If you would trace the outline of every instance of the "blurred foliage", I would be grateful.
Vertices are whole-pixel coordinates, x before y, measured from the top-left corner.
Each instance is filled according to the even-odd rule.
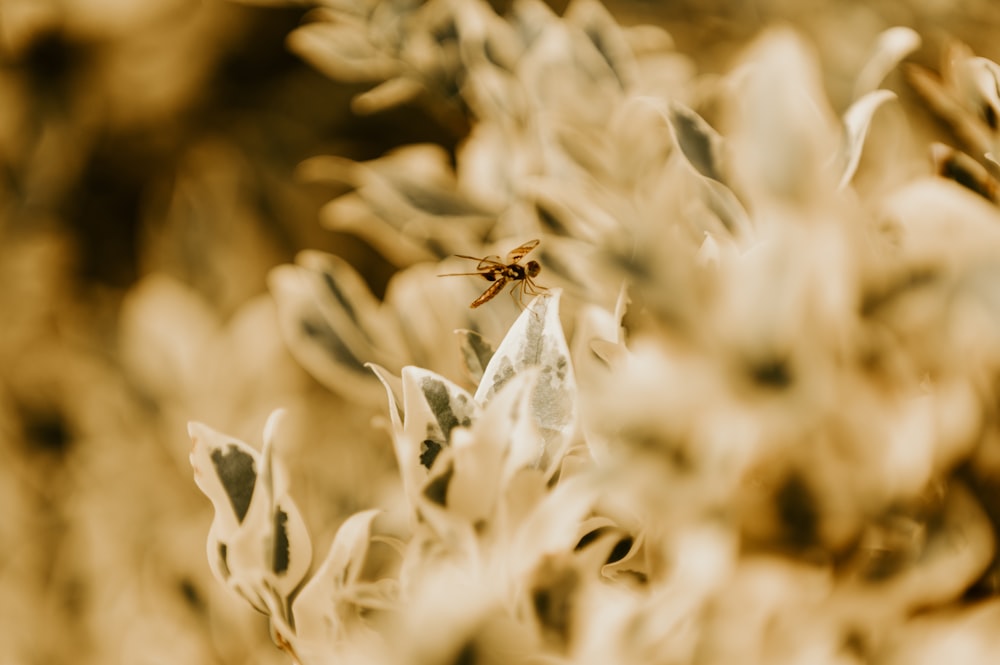
[[[465,310],[471,286],[433,282],[429,261],[459,251],[505,252],[510,246],[493,245],[514,230],[416,234],[439,239],[437,245],[381,245],[344,227],[330,229],[331,200],[354,206],[373,182],[394,191],[434,191],[431,209],[420,199],[382,214],[439,213],[457,185],[436,175],[453,167],[471,127],[466,110],[444,112],[418,97],[362,115],[352,101],[371,87],[363,82],[334,82],[290,52],[288,38],[304,21],[309,7],[293,3],[241,4],[214,0],[0,0],[0,332],[0,590],[0,661],[15,663],[281,663],[264,623],[218,587],[205,563],[204,535],[212,510],[191,484],[184,422],[196,418],[242,439],[256,441],[269,413],[279,405],[289,408],[289,432],[282,456],[296,480],[296,497],[319,552],[325,551],[343,517],[393,496],[392,453],[368,425],[384,408],[365,397],[349,404],[322,384],[322,371],[287,350],[287,301],[274,303],[266,288],[308,294],[293,274],[320,281],[328,273],[361,275],[346,302],[366,302],[362,324],[350,318],[345,333],[380,331],[354,346],[396,372],[413,362],[455,377],[462,373],[459,351],[440,343],[442,331],[471,327],[496,342],[516,307],[507,301],[472,322]],[[977,55],[1000,61],[1000,7],[989,0],[885,2],[783,2],[618,0],[608,6],[622,25],[649,23],[666,28],[680,56],[700,78],[685,101],[714,123],[720,104],[705,92],[763,27],[791,22],[815,50],[825,95],[838,115],[855,100],[855,78],[879,33],[893,25],[912,26],[925,42],[909,60],[925,69],[922,89],[891,73],[886,83],[902,103],[874,117],[872,137],[853,185],[861,196],[881,192],[926,169],[921,145],[935,139],[973,155],[972,164],[944,156],[937,166],[988,198],[995,195],[992,166],[962,128],[983,107],[942,113],[932,102],[965,91],[954,77],[935,78],[952,39],[960,39]],[[806,480],[792,478],[779,492],[777,522],[810,523]],[[782,362],[764,358],[750,374],[760,384],[780,386],[794,380]],[[908,522],[887,517],[869,551],[893,551],[878,539],[903,538]],[[438,301],[456,305],[416,333],[408,308],[430,311]],[[937,615],[907,626],[902,638],[933,636],[945,622]],[[995,564],[967,590],[969,596],[993,595],[997,587]],[[427,170],[406,171],[414,152],[386,154],[414,143],[441,147],[416,155]],[[997,483],[965,469],[978,496],[994,496]],[[667,319],[667,305],[639,289],[652,311]],[[916,149],[892,130],[905,124],[918,137]],[[304,249],[334,253],[344,265],[331,266]],[[788,548],[801,548],[815,533],[789,534]],[[774,525],[763,517],[753,533],[765,542]],[[605,307],[617,296],[613,288],[599,292]],[[382,395],[382,386],[371,376],[366,391]],[[639,267],[670,272],[674,263]],[[872,312],[887,299],[872,293]],[[389,281],[417,263],[416,273]],[[558,274],[555,249],[548,274]],[[483,211],[458,208],[471,219]],[[512,3],[490,3],[503,13]]]

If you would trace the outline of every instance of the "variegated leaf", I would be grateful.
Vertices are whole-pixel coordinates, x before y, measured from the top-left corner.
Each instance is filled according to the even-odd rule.
[[[722,153],[722,137],[704,119],[691,109],[679,103],[671,103],[667,112],[667,117],[676,143],[692,168],[705,177],[721,182],[724,181],[721,159]]]
[[[289,350],[299,363],[312,375],[330,389],[348,398],[360,401],[375,400],[380,392],[377,384],[365,367],[366,361],[394,365],[399,362],[394,355],[401,347],[397,330],[380,310],[381,304],[371,293],[361,278],[351,266],[336,256],[304,251],[298,259],[300,266],[285,265],[274,269],[269,276],[269,286],[278,306],[279,324]]]
[[[229,544],[246,517],[257,481],[260,462],[260,454],[244,442],[223,435],[200,423],[192,422],[187,426],[193,445],[190,458],[196,484],[212,503],[215,511],[208,542],[208,558],[211,569],[220,582],[227,586],[232,575],[228,560]]]
[[[406,495],[411,499],[411,506],[416,506],[416,497],[437,457],[449,444],[452,430],[456,427],[469,427],[478,416],[479,406],[464,389],[432,371],[412,366],[404,367],[400,379],[396,379],[382,367],[371,365],[372,370],[383,384],[389,401],[390,414],[393,424],[393,443]]]
[[[265,428],[263,452],[259,453],[243,442],[228,437],[200,423],[191,423],[188,428],[195,447],[190,455],[197,483],[216,507],[216,515],[210,534],[208,550],[210,565],[220,579],[259,610],[272,616],[279,626],[285,627],[289,618],[289,599],[308,571],[311,561],[311,544],[304,522],[294,502],[288,494],[288,483],[283,468],[273,460],[273,443],[276,430],[284,412],[280,410],[273,412]]]
[[[542,435],[542,449],[535,452],[535,464],[542,468],[548,468],[568,444],[576,424],[576,406],[577,390],[569,351],[559,317],[560,290],[554,288],[550,293],[535,298],[515,322],[493,355],[475,395],[476,402],[486,406],[507,382],[528,371],[538,371],[538,377],[528,399],[527,408],[532,423]]]
[[[478,332],[464,329],[455,330],[460,339],[459,345],[465,367],[470,379],[478,385],[493,354],[494,350],[489,341]]]

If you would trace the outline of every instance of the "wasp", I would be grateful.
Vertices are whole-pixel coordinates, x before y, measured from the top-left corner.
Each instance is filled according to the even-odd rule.
[[[518,303],[523,307],[523,294],[536,295],[547,288],[534,284],[533,279],[541,270],[540,264],[534,259],[523,264],[519,262],[541,242],[536,239],[527,242],[509,252],[504,263],[499,256],[492,255],[482,258],[464,255],[455,255],[459,258],[477,261],[476,272],[451,273],[438,276],[455,276],[478,275],[492,283],[483,293],[470,304],[470,308],[476,308],[488,302],[503,290],[508,283],[512,283],[511,296],[517,295]]]

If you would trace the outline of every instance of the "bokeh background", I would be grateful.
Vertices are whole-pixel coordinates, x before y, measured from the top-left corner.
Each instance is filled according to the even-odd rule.
[[[334,186],[305,181],[296,174],[301,161],[320,154],[370,160],[397,146],[430,141],[453,151],[469,127],[415,103],[366,117],[352,112],[351,99],[366,87],[329,80],[290,53],[285,40],[309,10],[303,4],[245,4],[211,0],[0,0],[0,573],[0,663],[16,665],[75,663],[284,663],[270,642],[265,622],[211,579],[205,559],[205,537],[212,509],[191,480],[185,422],[195,419],[254,443],[271,408],[288,406],[299,433],[293,467],[313,532],[328,535],[344,515],[366,506],[393,471],[386,435],[370,425],[380,412],[333,395],[299,367],[283,347],[266,281],[269,271],[307,248],[333,252],[349,261],[380,296],[395,267],[357,237],[321,227],[319,208],[339,192]],[[1000,8],[990,0],[883,2],[774,0],[636,1],[608,3],[621,24],[653,23],[666,28],[700,77],[725,72],[736,52],[769,24],[790,22],[806,35],[819,54],[829,98],[838,111],[849,103],[853,78],[878,33],[894,24],[914,27],[925,43],[911,59],[935,68],[945,40],[959,37],[985,58],[1000,59]],[[890,80],[916,133],[947,138],[947,130],[922,111],[899,76]]]

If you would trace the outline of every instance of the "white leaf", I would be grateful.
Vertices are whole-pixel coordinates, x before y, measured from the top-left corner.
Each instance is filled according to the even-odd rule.
[[[273,461],[273,439],[283,412],[279,409],[271,415],[265,428],[264,450],[259,454],[246,444],[197,423],[191,423],[188,428],[194,444],[191,459],[197,484],[213,503],[217,512],[210,532],[208,549],[210,565],[219,578],[258,609],[279,619],[279,626],[288,619],[288,599],[308,571],[311,561],[311,544],[301,515],[288,493],[288,481],[282,467]]]
[[[854,92],[855,100],[877,89],[888,74],[894,68],[908,55],[920,47],[921,41],[919,34],[907,27],[897,26],[886,30],[879,35],[872,54],[857,77]]]
[[[349,603],[353,586],[358,582],[369,547],[372,522],[380,512],[377,508],[356,513],[345,520],[338,530],[325,559],[314,575],[296,597],[293,607],[297,637],[304,641],[317,641],[329,643],[340,635],[342,622],[341,605]]]
[[[874,115],[878,108],[886,102],[896,98],[895,93],[887,90],[877,90],[866,94],[851,105],[843,116],[844,135],[841,159],[844,164],[839,187],[844,189],[853,177],[858,166],[867,134]]]
[[[207,542],[207,552],[210,568],[220,582],[227,586],[232,575],[228,560],[229,545],[247,514],[258,476],[259,453],[243,442],[223,435],[200,423],[192,422],[187,426],[193,445],[190,458],[196,484],[212,503],[215,510],[215,514]]]
[[[569,351],[559,318],[559,304],[560,290],[554,288],[550,293],[535,298],[515,322],[491,359],[474,398],[479,404],[486,405],[509,380],[533,368],[540,374],[527,402],[531,420],[541,433],[544,441],[543,448],[536,457],[541,468],[549,468],[568,444],[576,423],[576,402],[577,390]]]

